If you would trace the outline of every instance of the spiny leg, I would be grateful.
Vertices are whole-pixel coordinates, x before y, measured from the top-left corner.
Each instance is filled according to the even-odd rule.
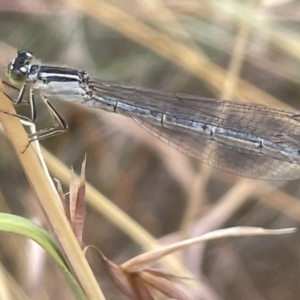
[[[24,96],[26,89],[27,86],[26,83],[23,84],[21,88],[22,89],[19,89],[12,85],[6,82],[3,84],[14,90],[18,90],[19,91],[17,99],[14,99],[4,91],[3,91],[6,96],[16,105],[23,104],[23,103],[28,104],[30,105],[31,115],[31,121],[33,122],[35,121],[37,116],[35,102],[33,89],[31,87],[29,90],[29,102],[24,100]],[[19,116],[21,115],[16,115]]]
[[[53,122],[53,126],[46,128],[40,130],[33,134],[29,135],[30,142],[35,140],[39,140],[54,136],[61,133],[65,131],[68,127],[65,121],[56,110],[44,96],[41,96],[49,112],[51,118]],[[27,121],[29,126],[35,122],[37,116],[35,103],[34,92],[33,88],[30,88],[29,93],[29,104],[31,108],[31,118],[26,117],[18,114],[13,114],[2,110],[3,113],[11,115],[16,117],[20,119],[25,126]],[[17,100],[14,100],[9,97],[13,103],[18,104],[22,103],[25,90],[26,90],[26,84],[23,84],[20,90],[19,95]],[[15,89],[15,87],[7,83],[4,83]]]
[[[42,96],[44,103],[45,103],[48,110],[51,118],[53,122],[53,126],[46,128],[40,130],[33,134],[29,135],[30,142],[37,140],[39,140],[54,136],[64,132],[68,127],[65,121],[64,120],[56,110],[50,103],[47,99]]]
[[[30,88],[29,93],[29,103],[31,111],[31,120],[34,121],[36,120],[37,114],[36,109],[34,95],[33,90],[34,89]]]
[[[38,131],[32,134],[28,134],[29,142],[22,153],[26,151],[31,141],[39,140],[54,136],[64,132],[68,127],[64,120],[56,110],[49,102],[45,97],[41,96],[49,112],[51,118],[53,122],[53,126],[49,128],[45,128]],[[37,116],[35,102],[33,89],[30,87],[29,94],[29,102],[31,109],[31,118],[22,115],[16,114],[1,110],[1,112],[18,118],[20,119],[23,125],[27,126],[31,126],[34,122]],[[10,100],[15,104],[24,103],[23,98],[26,87],[25,83],[21,89],[17,100],[12,99],[10,96],[5,93]],[[6,83],[4,83],[14,89],[18,89],[17,88]]]
[[[18,105],[23,102],[24,95],[26,90],[27,85],[25,81],[20,89],[19,94],[17,100],[13,101],[16,105]]]
[[[26,84],[23,84],[21,88],[22,89],[20,89],[13,85],[5,81],[2,81],[3,85],[14,91],[18,93],[18,95],[17,99],[12,98],[9,94],[5,89],[5,87],[2,91],[9,99],[14,105],[24,104],[28,105],[29,103],[29,101],[24,100],[24,96],[26,88]]]
[[[9,112],[4,110],[0,110],[0,112],[11,116],[16,117],[21,120],[23,125],[28,126],[35,123],[31,120],[31,119],[25,116]]]
[[[25,116],[17,114],[11,113],[7,111],[1,110],[1,114],[2,113],[15,117],[17,117],[21,122],[24,126],[31,127],[33,124],[35,127],[35,123],[29,118]],[[30,141],[26,146],[24,150],[23,149],[22,154],[25,152],[30,144]]]

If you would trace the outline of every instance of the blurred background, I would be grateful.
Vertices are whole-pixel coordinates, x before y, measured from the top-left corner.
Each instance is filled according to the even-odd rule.
[[[152,88],[167,92],[177,92],[267,105],[271,107],[300,110],[300,50],[300,1],[290,0],[239,1],[235,0],[144,0],[84,1],[0,0],[0,62],[1,78],[5,79],[6,66],[16,55],[17,49],[30,49],[37,59],[45,63],[87,70],[91,77]],[[298,227],[300,218],[299,180],[284,182],[268,182],[242,178],[213,169],[172,149],[142,129],[132,120],[104,112],[98,112],[56,101],[54,105],[68,123],[70,129],[64,134],[42,141],[42,145],[67,166],[78,172],[85,155],[87,155],[86,180],[164,245],[186,238],[197,236],[216,229],[237,226],[254,226],[268,228]],[[259,299],[286,300],[299,299],[300,291],[299,234],[285,236],[228,238],[191,248],[180,255],[179,260],[193,275],[204,283],[205,289],[193,295],[193,299]],[[41,251],[23,238],[1,233],[0,251],[1,271],[19,294],[9,299],[26,299],[21,290],[31,299],[73,299],[56,265]],[[28,183],[8,139],[1,133],[0,154],[0,210],[24,216],[42,224],[46,223],[35,196]],[[88,205],[84,233],[84,244],[94,244],[112,261],[119,264],[144,250],[140,245],[112,223],[96,208]],[[125,298],[104,278],[99,258],[90,256],[90,263],[108,300]],[[38,101],[38,128],[44,128],[52,124],[43,103]],[[29,115],[29,109],[25,106],[17,109],[20,114]],[[68,192],[68,186],[64,184],[64,190]]]

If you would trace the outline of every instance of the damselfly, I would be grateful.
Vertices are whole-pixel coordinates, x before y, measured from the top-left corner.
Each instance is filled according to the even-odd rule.
[[[35,97],[37,93],[47,106],[54,123],[53,127],[38,131],[35,135],[30,137],[32,140],[45,138],[65,131],[67,124],[49,101],[53,98],[84,105],[84,106],[121,114],[130,117],[161,140],[181,151],[219,169],[243,176],[269,180],[286,180],[300,177],[300,114],[266,107],[259,105],[238,103],[183,94],[169,94],[138,87],[108,83],[91,77],[84,71],[67,68],[35,64],[30,64],[34,57],[29,50],[20,50],[14,60],[8,65],[7,74],[11,83],[20,88],[18,98],[12,101],[16,104],[23,103],[25,94],[28,90],[32,121],[36,119]]]

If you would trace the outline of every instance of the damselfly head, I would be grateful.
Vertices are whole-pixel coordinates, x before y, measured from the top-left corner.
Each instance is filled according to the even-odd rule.
[[[9,79],[12,84],[18,86],[22,84],[26,81],[27,75],[29,70],[30,62],[33,58],[33,56],[31,52],[27,50],[19,50],[17,54],[17,56],[7,67],[7,75]]]

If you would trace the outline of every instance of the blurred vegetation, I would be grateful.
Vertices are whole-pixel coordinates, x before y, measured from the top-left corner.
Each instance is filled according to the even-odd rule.
[[[300,1],[188,0],[184,1],[168,0],[139,1],[135,0],[83,1],[1,0],[0,5],[0,58],[1,78],[5,79],[5,67],[15,57],[17,49],[30,49],[36,57],[45,63],[64,65],[88,71],[91,76],[106,80],[153,88],[169,92],[178,92],[218,98],[223,97],[234,100],[260,103],[271,106],[299,110],[300,38]],[[45,148],[69,168],[79,172],[83,158],[87,155],[86,180],[163,244],[198,235],[215,229],[241,225],[271,228],[298,227],[300,216],[298,180],[289,182],[266,182],[244,179],[209,168],[169,147],[150,135],[129,119],[104,112],[96,112],[62,102],[54,102],[55,106],[68,123],[69,129],[66,133],[40,142]],[[290,300],[299,298],[299,242],[295,236],[227,239],[211,242],[204,247],[193,247],[178,258],[196,278],[201,278],[206,286],[206,294],[194,295],[194,299],[255,299]],[[29,299],[72,299],[57,267],[27,241],[18,237],[1,233],[0,257],[3,268],[11,274],[11,281],[26,292]],[[30,187],[8,139],[2,133],[0,147],[0,210],[24,216],[47,226],[35,194]],[[131,238],[107,219],[104,212],[88,206],[83,238],[83,243],[96,245],[112,261],[120,263],[142,251],[138,241]],[[107,299],[125,299],[104,277],[98,257],[88,257]],[[49,127],[50,121],[43,103],[38,103],[38,128]],[[18,113],[28,115],[28,107],[17,107]],[[6,299],[25,299],[20,296]],[[50,171],[55,167],[49,165]]]

